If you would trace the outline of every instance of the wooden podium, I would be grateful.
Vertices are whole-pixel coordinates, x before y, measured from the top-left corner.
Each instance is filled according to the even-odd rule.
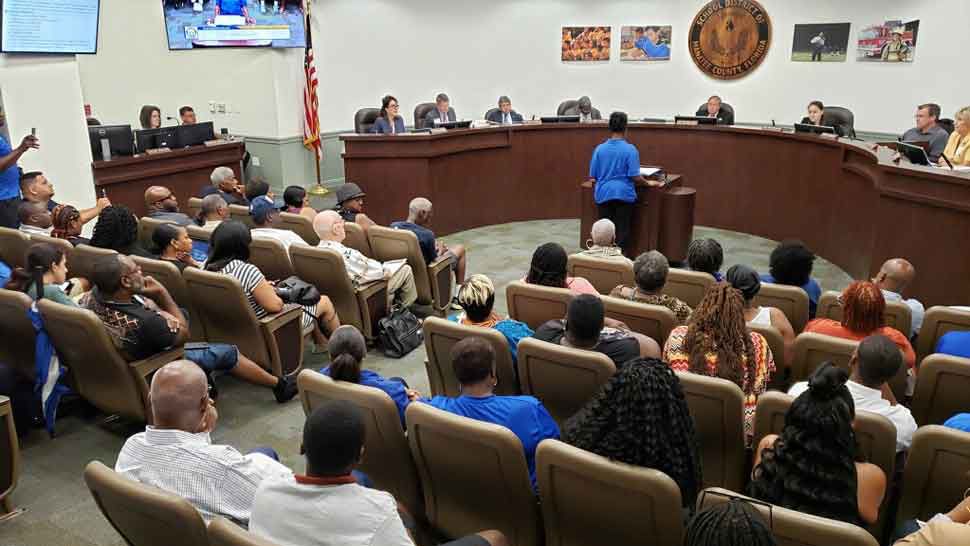
[[[108,161],[93,161],[92,167],[95,189],[98,197],[102,197],[102,192],[115,204],[125,205],[140,217],[147,213],[144,201],[144,193],[147,188],[154,185],[165,186],[173,192],[184,211],[190,197],[197,196],[202,188],[211,185],[210,176],[215,168],[221,166],[230,167],[242,181],[242,159],[245,152],[245,144],[241,141],[228,141],[223,143],[204,145],[151,154],[143,154],[130,157],[121,157]]]

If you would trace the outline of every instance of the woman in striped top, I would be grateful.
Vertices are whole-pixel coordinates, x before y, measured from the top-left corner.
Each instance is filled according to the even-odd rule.
[[[252,240],[249,229],[239,221],[223,221],[213,232],[210,241],[209,257],[205,265],[205,270],[222,273],[234,277],[241,285],[249,303],[257,318],[282,311],[285,303],[277,294],[274,287],[256,266],[248,262],[250,254],[249,249]],[[319,347],[327,345],[326,336],[336,330],[340,324],[331,300],[326,296],[321,296],[318,304],[304,307],[302,323],[304,329],[313,326],[314,343]]]

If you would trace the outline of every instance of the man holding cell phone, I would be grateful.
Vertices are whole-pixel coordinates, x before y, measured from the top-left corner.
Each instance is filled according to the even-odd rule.
[[[20,203],[20,177],[21,173],[17,163],[21,156],[29,150],[39,148],[39,141],[35,135],[36,130],[32,130],[31,134],[24,137],[18,147],[12,148],[4,137],[0,134],[0,226],[17,229],[19,225],[17,210]]]

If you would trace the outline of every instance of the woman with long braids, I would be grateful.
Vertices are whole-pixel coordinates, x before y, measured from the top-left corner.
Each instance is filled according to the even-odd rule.
[[[678,377],[666,364],[656,359],[635,359],[624,365],[586,406],[564,424],[562,440],[574,446],[619,462],[659,470],[673,479],[679,485],[683,506],[691,507],[702,485],[701,466],[695,429]]]
[[[559,288],[567,288],[575,294],[585,294],[600,295],[587,279],[580,277],[567,277],[567,255],[563,247],[556,243],[547,243],[538,247],[533,255],[528,275],[525,279],[526,283]]]
[[[66,240],[76,247],[79,244],[90,244],[89,240],[80,236],[82,232],[82,224],[80,211],[71,205],[58,204],[51,213],[52,221],[52,237]]]
[[[690,521],[687,527],[684,546],[776,546],[776,541],[771,530],[761,515],[746,500],[733,498],[728,502],[711,507],[697,513]]]
[[[154,259],[156,257],[143,248],[138,241],[138,222],[134,215],[127,207],[119,205],[112,205],[103,209],[99,214],[90,244],[95,247],[114,250],[123,255],[134,255]]]
[[[878,518],[879,508],[886,490],[887,477],[880,468],[870,463],[856,462],[857,451],[853,423],[855,412],[853,398],[846,385],[848,372],[826,361],[810,377],[808,390],[795,399],[785,417],[785,425],[781,435],[767,435],[757,448],[749,491],[755,498],[793,510],[859,525],[874,524]]]
[[[676,371],[684,371],[731,380],[740,387],[745,397],[745,431],[748,439],[752,438],[754,415],[758,398],[767,388],[775,369],[773,356],[765,338],[760,333],[748,331],[744,313],[744,300],[741,292],[725,283],[718,283],[709,288],[701,302],[692,313],[687,325],[677,327],[671,333],[664,347],[663,358]]]

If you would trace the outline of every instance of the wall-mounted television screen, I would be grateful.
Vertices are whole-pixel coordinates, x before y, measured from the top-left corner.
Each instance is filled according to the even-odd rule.
[[[302,0],[162,0],[169,50],[179,50],[218,47],[251,47],[304,48],[306,43],[305,15]]]
[[[10,53],[93,54],[97,52],[97,46],[100,0],[45,0],[41,2],[34,0],[0,0],[0,51]]]

